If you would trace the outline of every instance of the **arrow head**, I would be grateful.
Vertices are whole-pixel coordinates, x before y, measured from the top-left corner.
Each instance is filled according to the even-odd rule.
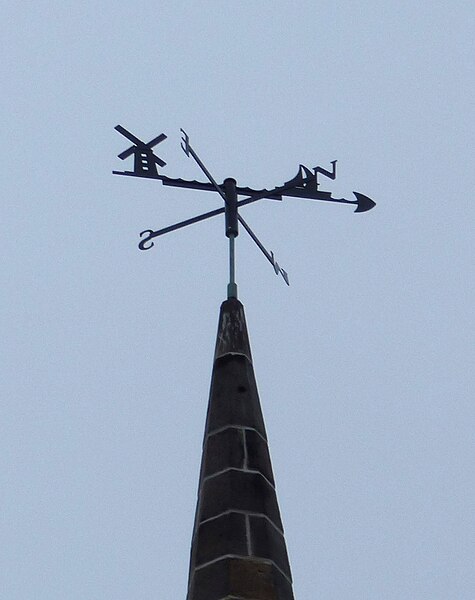
[[[377,204],[368,197],[358,192],[353,192],[357,200],[357,207],[354,213],[365,212],[370,210]]]

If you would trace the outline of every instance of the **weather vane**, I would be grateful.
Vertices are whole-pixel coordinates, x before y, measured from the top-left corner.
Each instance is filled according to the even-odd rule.
[[[262,199],[282,200],[283,196],[294,197],[356,205],[355,212],[365,212],[375,207],[375,202],[368,197],[358,192],[353,192],[356,200],[348,200],[344,198],[333,198],[331,192],[319,191],[318,174],[336,180],[336,160],[332,161],[332,170],[330,171],[318,166],[312,169],[300,164],[298,174],[287,182],[270,190],[264,189],[257,190],[247,187],[238,187],[235,179],[227,177],[221,185],[217,183],[190,144],[189,137],[183,129],[179,130],[183,133],[181,146],[186,155],[193,158],[207,178],[208,182],[190,181],[179,178],[172,178],[159,174],[157,166],[164,167],[167,163],[154,154],[153,147],[165,140],[167,136],[163,132],[147,144],[118,124],[115,129],[134,144],[117,156],[123,160],[134,155],[134,171],[113,171],[114,174],[155,179],[160,180],[163,185],[217,192],[223,198],[224,206],[156,231],[149,229],[140,232],[139,250],[148,250],[154,246],[152,239],[192,224],[225,213],[225,234],[229,239],[229,271],[228,298],[237,297],[237,287],[235,279],[235,239],[239,233],[238,224],[241,224],[271,264],[276,274],[280,274],[287,285],[289,285],[288,273],[278,264],[272,251],[268,251],[239,213],[239,208]],[[238,196],[245,196],[243,200],[238,200]]]

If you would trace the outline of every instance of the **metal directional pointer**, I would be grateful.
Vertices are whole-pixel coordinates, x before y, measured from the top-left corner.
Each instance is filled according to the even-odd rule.
[[[332,162],[332,170],[330,171],[318,166],[311,170],[301,164],[297,175],[289,181],[270,190],[265,189],[257,190],[247,187],[238,187],[235,179],[227,177],[222,184],[218,184],[190,144],[189,136],[181,129],[183,135],[181,146],[186,155],[193,158],[207,178],[208,182],[191,181],[159,175],[157,165],[163,167],[167,164],[153,153],[153,147],[168,138],[162,133],[147,144],[118,124],[115,129],[134,144],[117,156],[123,160],[134,155],[134,171],[113,171],[114,174],[159,179],[164,185],[216,192],[223,198],[224,206],[215,210],[207,212],[159,230],[143,230],[139,236],[143,238],[139,244],[140,250],[148,250],[154,246],[154,238],[220,214],[225,214],[225,234],[229,239],[229,269],[228,298],[237,296],[237,287],[235,279],[235,239],[239,233],[237,223],[241,224],[273,267],[276,274],[281,274],[285,282],[289,286],[289,278],[287,272],[279,266],[272,251],[268,251],[239,213],[238,208],[262,199],[282,200],[282,196],[293,197],[355,205],[355,212],[366,212],[375,206],[374,200],[358,192],[353,192],[356,200],[348,200],[344,198],[332,198],[331,192],[319,191],[318,174],[322,175],[333,180],[336,179],[336,160]],[[238,196],[247,196],[239,201]]]

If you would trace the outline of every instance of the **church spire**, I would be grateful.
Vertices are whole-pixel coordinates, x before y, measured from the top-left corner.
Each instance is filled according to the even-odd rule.
[[[220,600],[229,599],[264,600],[293,600],[291,576],[265,430],[255,378],[243,306],[236,298],[229,298],[221,307],[204,440],[197,508],[192,542],[188,593],[187,600]]]

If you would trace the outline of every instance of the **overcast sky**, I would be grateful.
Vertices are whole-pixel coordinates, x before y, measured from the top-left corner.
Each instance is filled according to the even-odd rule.
[[[227,256],[222,216],[162,237],[148,253],[137,250],[140,230],[161,228],[222,204],[212,193],[164,187],[156,181],[113,176],[110,171],[133,167],[116,156],[129,145],[113,128],[118,122],[146,141],[165,131],[169,138],[157,148],[168,176],[203,179],[196,165],[179,148],[181,126],[218,182],[232,175],[242,186],[271,187],[293,178],[300,165],[329,167],[338,158],[336,182],[321,178],[322,188],[349,199],[356,190],[378,202],[373,211],[355,215],[351,207],[287,198],[282,203],[262,200],[241,212],[290,277],[288,288],[243,231],[237,241],[239,294],[246,310],[256,373],[266,422],[297,600],[472,600],[475,596],[473,321],[474,57],[475,10],[471,1],[391,2],[184,1],[143,3],[40,0],[5,4],[2,11],[1,106],[3,280],[0,443],[0,596],[8,600],[147,600],[184,598],[203,433],[219,307],[226,294]]]

